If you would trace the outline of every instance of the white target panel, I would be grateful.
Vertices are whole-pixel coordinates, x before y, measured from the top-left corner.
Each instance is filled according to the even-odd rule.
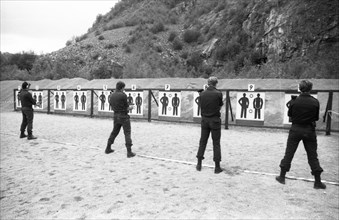
[[[88,103],[87,96],[87,91],[73,91],[73,111],[86,111],[87,109],[87,101]]]
[[[181,115],[181,92],[176,92],[170,91],[172,92],[164,91],[159,91],[159,103],[158,112],[159,116],[170,117],[180,117]]]
[[[97,91],[98,99],[98,111],[105,112],[112,112],[112,109],[109,103],[109,100],[111,96],[113,93],[112,91],[104,90],[100,91]]]
[[[39,92],[32,92],[32,96],[35,101],[36,99],[36,103],[40,105],[33,105],[33,109],[40,110],[44,109],[43,108],[43,92],[41,91],[37,91]]]
[[[127,96],[127,101],[129,105],[133,105],[134,107],[133,109],[129,111],[129,114],[132,115],[143,115],[143,108],[144,102],[143,91],[138,91],[134,90],[132,91],[125,91],[125,93]]]
[[[53,91],[53,96],[54,110],[66,110],[67,98],[67,96],[66,91]]]
[[[239,92],[237,93],[236,118],[237,120],[258,121],[264,121],[265,99],[265,93],[259,92]]]

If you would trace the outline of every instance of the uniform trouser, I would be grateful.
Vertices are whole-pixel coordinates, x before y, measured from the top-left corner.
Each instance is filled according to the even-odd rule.
[[[324,170],[320,166],[318,158],[317,149],[317,138],[315,130],[312,125],[292,125],[292,126],[289,132],[285,154],[284,158],[281,161],[280,166],[282,170],[288,172],[290,169],[292,160],[297,149],[300,141],[302,140],[307,154],[308,162],[310,166],[311,170],[311,174],[314,175],[317,173],[320,173]]]
[[[132,145],[131,135],[131,131],[130,116],[126,114],[115,114],[114,117],[114,126],[112,131],[108,140],[108,145],[112,145],[114,143],[115,139],[119,133],[122,127],[124,132],[125,138],[125,142],[127,149],[130,149]]]
[[[216,163],[221,161],[221,149],[220,145],[221,131],[221,119],[218,117],[210,117],[212,118],[206,117],[202,117],[201,124],[201,134],[197,156],[197,158],[203,160],[206,147],[210,133],[211,133],[213,142],[213,159]]]
[[[32,135],[33,123],[34,113],[33,115],[33,110],[32,108],[22,107],[22,121],[20,130],[22,134],[23,133],[24,133],[27,126],[27,129],[28,135]]]

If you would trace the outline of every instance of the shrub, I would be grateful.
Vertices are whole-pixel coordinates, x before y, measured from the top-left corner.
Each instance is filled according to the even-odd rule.
[[[176,50],[182,50],[183,46],[183,44],[180,39],[176,37],[173,42],[173,49]]]
[[[72,41],[70,40],[69,39],[66,43],[66,46],[68,46],[72,45]]]
[[[124,45],[125,50],[123,50],[127,53],[131,53],[132,51],[132,50],[129,45]]]
[[[188,53],[189,52],[185,51],[180,55],[181,58],[186,59],[188,58]]]
[[[158,22],[154,24],[153,25],[150,29],[150,31],[154,34],[156,34],[165,30],[164,24],[162,22]]]
[[[177,32],[173,31],[171,31],[168,38],[168,41],[171,42],[177,37]]]
[[[75,40],[75,42],[79,42],[84,40],[89,37],[86,35],[88,34],[85,34],[79,37],[76,37]]]
[[[95,54],[94,52],[91,56],[93,60],[97,60],[99,57],[100,55],[97,51]]]
[[[95,32],[95,36],[97,36],[101,34],[99,30],[96,30]]]
[[[201,65],[203,60],[202,59],[199,53],[193,53],[189,59],[187,61],[187,65],[193,67],[194,67],[195,71],[199,71],[198,70]]]
[[[111,43],[104,46],[105,49],[111,49],[119,46]]]
[[[95,79],[104,79],[111,78],[112,74],[112,70],[107,67],[107,65],[102,65],[92,71],[91,72],[92,77]]]
[[[200,32],[196,30],[186,30],[183,35],[183,40],[187,43],[189,43],[196,42],[200,36]]]
[[[104,36],[100,35],[98,38],[98,40],[104,40],[105,39]]]

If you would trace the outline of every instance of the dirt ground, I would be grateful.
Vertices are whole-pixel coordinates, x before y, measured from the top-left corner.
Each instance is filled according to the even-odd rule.
[[[21,112],[1,112],[1,170],[0,219],[7,219],[327,219],[339,219],[339,177],[338,172],[339,134],[334,132],[329,137],[323,132],[318,133],[319,159],[324,171],[322,178],[327,184],[327,190],[314,190],[312,182],[296,179],[286,179],[286,186],[276,182],[274,177],[279,171],[279,162],[283,157],[288,131],[282,130],[236,127],[231,127],[227,130],[222,130],[222,166],[226,172],[214,175],[212,155],[212,144],[210,140],[205,155],[204,166],[201,172],[195,171],[196,156],[201,128],[196,124],[185,124],[132,120],[132,138],[134,143],[133,150],[138,156],[127,159],[122,131],[113,146],[114,154],[104,155],[105,144],[112,129],[112,119],[65,116],[36,113],[34,120],[34,135],[38,136],[38,140],[19,139],[19,128],[21,121]],[[288,176],[300,178],[312,179],[303,145],[301,142]]]

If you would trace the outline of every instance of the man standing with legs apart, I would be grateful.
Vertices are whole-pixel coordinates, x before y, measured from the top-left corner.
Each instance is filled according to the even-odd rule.
[[[131,151],[132,144],[131,135],[131,130],[130,117],[128,114],[129,110],[133,109],[133,106],[129,106],[128,102],[127,101],[127,95],[124,93],[125,83],[121,81],[119,81],[116,85],[116,91],[110,96],[109,101],[110,104],[114,112],[114,126],[107,143],[107,146],[105,151],[106,155],[115,151],[111,149],[111,147],[120,131],[121,127],[123,127],[125,138],[125,142],[127,150],[127,156],[128,158],[136,156],[134,155],[136,154]]]
[[[281,171],[280,176],[276,176],[276,180],[282,184],[285,184],[285,177],[286,173],[290,170],[292,160],[296,151],[299,143],[302,139],[307,155],[309,164],[311,169],[311,173],[315,178],[314,189],[325,189],[326,185],[321,182],[321,178],[320,176],[323,170],[320,166],[317,153],[317,138],[315,129],[316,123],[315,123],[319,118],[319,111],[320,105],[318,100],[310,95],[313,85],[310,81],[306,80],[302,80],[299,84],[299,89],[301,93],[295,100],[291,101],[288,112],[288,116],[291,117],[292,125],[289,131],[286,150],[285,155],[280,164]]]
[[[32,105],[38,105],[35,99],[33,99],[32,95],[28,90],[30,86],[30,84],[26,82],[22,83],[22,88],[19,94],[21,101],[22,109],[21,107],[22,113],[22,121],[20,130],[21,130],[20,138],[25,138],[26,136],[28,140],[37,139],[37,137],[33,136],[32,132],[33,126],[33,119],[34,115]],[[24,134],[27,126],[27,128],[28,136]]]
[[[196,168],[199,171],[201,171],[202,163],[203,158],[204,160],[204,154],[210,133],[211,133],[213,142],[213,159],[215,163],[215,174],[220,173],[224,170],[220,168],[221,154],[220,140],[221,136],[221,127],[220,110],[223,103],[223,97],[221,91],[217,90],[216,87],[218,80],[217,78],[212,76],[208,80],[208,88],[200,94],[200,98],[201,114],[202,117],[201,122],[201,134],[198,152],[197,154],[198,162]]]

